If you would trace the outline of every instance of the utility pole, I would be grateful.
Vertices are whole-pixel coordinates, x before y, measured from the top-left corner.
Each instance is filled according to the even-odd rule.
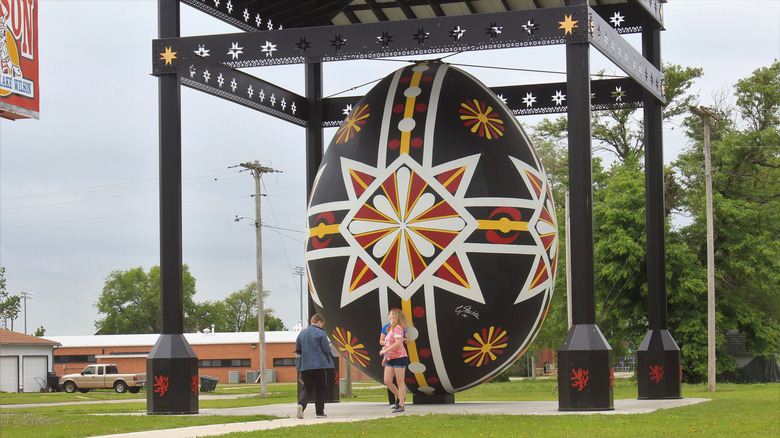
[[[304,328],[303,315],[303,283],[302,278],[305,273],[305,268],[300,266],[295,266],[293,270],[294,275],[298,275],[300,282],[300,300],[299,304],[300,318],[299,322],[302,330]]]
[[[21,297],[23,298],[24,302],[24,333],[27,334],[27,301],[28,299],[32,300],[34,296],[33,293],[29,292],[21,292]]]
[[[711,131],[711,119],[722,120],[720,116],[716,115],[711,109],[702,106],[698,108],[690,107],[691,111],[701,117],[704,127],[705,178],[706,194],[707,257],[708,313],[708,391],[716,392],[716,360],[715,311],[714,238],[713,211],[712,173],[711,164],[711,147],[710,143]]]
[[[256,245],[257,282],[258,329],[259,333],[260,369],[261,397],[265,398],[267,395],[265,331],[264,324],[263,284],[262,279],[262,252],[261,209],[261,178],[264,173],[280,172],[269,167],[261,166],[257,160],[252,163],[241,163],[240,166],[250,170],[255,180],[255,211]],[[236,221],[240,220],[237,216]]]

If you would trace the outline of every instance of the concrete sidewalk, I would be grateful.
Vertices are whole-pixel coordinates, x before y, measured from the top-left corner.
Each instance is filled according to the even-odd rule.
[[[558,401],[502,402],[460,402],[444,405],[417,405],[407,402],[405,413],[393,414],[387,404],[375,402],[345,402],[326,404],[325,411],[327,418],[317,419],[314,415],[314,406],[310,405],[304,415],[304,419],[295,418],[296,404],[292,403],[250,407],[221,409],[200,409],[198,415],[265,415],[282,417],[275,420],[222,424],[102,436],[104,438],[113,437],[136,438],[180,438],[214,436],[236,432],[248,432],[328,422],[351,422],[403,415],[460,414],[494,415],[498,414],[515,415],[578,415],[589,414],[614,415],[647,413],[662,409],[681,407],[708,401],[702,398],[686,398],[673,400],[615,400],[614,405],[615,409],[610,411],[570,412],[558,411]]]

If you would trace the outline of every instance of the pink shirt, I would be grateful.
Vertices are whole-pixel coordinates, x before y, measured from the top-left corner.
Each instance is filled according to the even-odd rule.
[[[385,339],[385,348],[389,348],[394,345],[397,339],[401,339],[401,345],[397,348],[386,353],[387,359],[395,359],[403,357],[407,357],[407,352],[403,343],[404,336],[403,329],[400,325],[396,325],[386,334]]]

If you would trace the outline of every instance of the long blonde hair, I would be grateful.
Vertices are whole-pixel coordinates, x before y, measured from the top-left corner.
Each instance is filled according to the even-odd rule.
[[[393,321],[388,329],[388,331],[394,328],[395,325],[399,325],[405,330],[412,326],[412,324],[401,310],[397,308],[392,308],[389,313],[393,315]]]

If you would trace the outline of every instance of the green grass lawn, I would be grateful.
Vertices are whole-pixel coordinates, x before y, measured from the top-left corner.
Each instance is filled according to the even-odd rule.
[[[488,437],[520,436],[571,437],[662,437],[695,435],[699,436],[780,437],[780,384],[754,385],[719,384],[717,393],[706,392],[706,385],[683,385],[683,396],[687,398],[712,398],[710,402],[646,414],[614,415],[513,416],[452,415],[402,416],[396,418],[348,423],[327,423],[266,431],[261,434],[265,437],[320,437],[325,436],[354,437],[395,435],[399,436]],[[1,394],[1,405],[19,404],[117,400],[121,403],[108,403],[3,409],[0,418],[1,435],[5,438],[28,437],[68,438],[223,423],[265,420],[266,416],[186,416],[146,415],[145,394],[117,394],[111,391],[91,391],[86,394]],[[514,401],[557,400],[555,380],[524,380],[505,383],[490,383],[456,394],[456,401]],[[296,387],[292,384],[274,384],[268,386],[268,397],[264,399],[257,396],[220,400],[200,400],[199,408],[225,408],[296,402]],[[385,401],[386,391],[373,384],[355,384],[353,391],[354,399],[341,401]],[[636,383],[628,380],[616,380],[615,399],[628,399],[637,397]],[[212,394],[259,393],[258,385],[231,385],[218,387]],[[226,435],[233,437],[257,437],[256,433]],[[94,415],[135,413],[139,415]]]

